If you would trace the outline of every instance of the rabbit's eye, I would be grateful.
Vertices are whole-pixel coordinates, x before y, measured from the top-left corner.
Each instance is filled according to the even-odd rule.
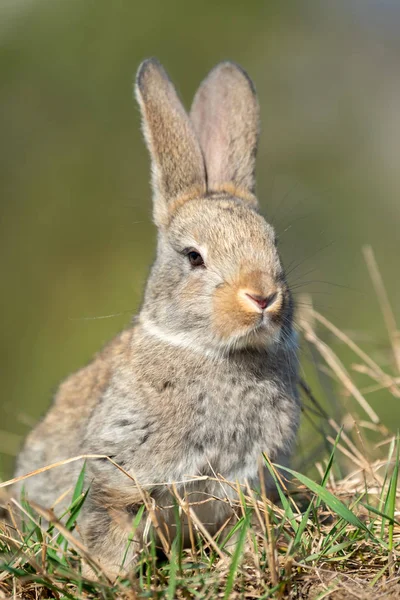
[[[198,252],[194,251],[190,251],[187,255],[189,259],[190,264],[195,267],[203,266],[204,262],[202,257]]]

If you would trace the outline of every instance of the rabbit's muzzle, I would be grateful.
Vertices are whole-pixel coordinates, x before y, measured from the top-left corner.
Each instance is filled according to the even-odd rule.
[[[222,338],[228,340],[233,337],[247,336],[253,332],[260,335],[264,338],[269,335],[274,340],[284,319],[285,308],[287,304],[286,300],[289,296],[289,292],[285,286],[280,283],[276,283],[270,275],[260,271],[252,271],[243,274],[234,282],[224,284],[216,289],[214,296],[214,314],[213,323],[216,333]]]

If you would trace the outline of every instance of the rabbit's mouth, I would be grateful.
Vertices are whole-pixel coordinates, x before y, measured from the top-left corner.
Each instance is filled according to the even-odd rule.
[[[289,291],[281,285],[273,285],[269,280],[268,285],[260,285],[244,286],[239,284],[235,286],[230,285],[219,287],[214,296],[214,311],[213,322],[215,333],[229,345],[233,338],[240,347],[263,346],[269,346],[279,341],[281,329],[287,318],[286,311],[288,304]]]
[[[222,345],[227,351],[249,349],[262,350],[271,349],[275,347],[280,343],[282,327],[276,324],[272,324],[261,318],[252,328],[248,328],[245,330],[239,331],[228,338],[224,338]]]
[[[269,348],[275,345],[280,341],[281,331],[281,325],[273,320],[265,313],[260,315],[258,323],[244,335],[244,346],[262,348]]]
[[[218,332],[220,339],[222,338],[222,345],[228,348],[242,349],[246,348],[263,349],[267,349],[273,347],[281,341],[282,320],[274,318],[264,310],[260,312],[253,312],[250,314],[239,315],[243,318],[238,318],[237,313],[235,319],[231,318],[230,324],[223,330],[220,328]]]

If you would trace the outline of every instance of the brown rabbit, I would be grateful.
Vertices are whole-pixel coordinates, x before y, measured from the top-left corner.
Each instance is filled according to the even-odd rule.
[[[252,82],[241,68],[230,61],[218,64],[199,87],[189,118],[163,68],[154,58],[143,62],[137,74],[136,94],[142,113],[144,134],[151,158],[155,224],[158,228],[157,255],[147,283],[143,305],[131,328],[121,333],[85,367],[62,383],[49,412],[28,437],[18,460],[17,476],[47,464],[80,454],[99,454],[109,456],[145,488],[160,508],[172,503],[165,483],[177,482],[178,491],[194,500],[214,497],[213,501],[200,504],[194,510],[212,534],[231,514],[229,503],[216,500],[233,494],[232,489],[212,479],[217,472],[228,480],[258,484],[258,460],[262,452],[281,463],[287,459],[298,428],[300,410],[297,389],[297,339],[292,325],[293,303],[277,248],[274,230],[258,212],[254,176],[259,124],[259,107]],[[143,499],[136,485],[107,460],[88,460],[86,478],[90,491],[78,524],[85,544],[110,573],[116,574],[124,555],[133,517]],[[49,507],[62,492],[72,487],[80,466],[76,461],[24,481],[29,498]],[[132,561],[143,539],[144,526],[140,526],[127,558]],[[165,525],[173,527],[172,512],[160,509]],[[193,476],[211,476],[196,481]]]

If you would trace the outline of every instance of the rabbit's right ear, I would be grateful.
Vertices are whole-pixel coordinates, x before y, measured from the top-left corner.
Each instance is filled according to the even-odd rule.
[[[176,93],[174,87],[160,63],[155,59],[148,59],[141,64],[137,74],[135,92],[142,114],[144,135],[152,161],[152,177],[154,197],[154,219],[157,226],[166,227],[175,208],[191,198],[205,194],[206,190],[206,177],[203,156],[192,124]]]
[[[224,191],[241,198],[254,206],[258,205],[255,196],[255,167],[259,128],[259,106],[254,86],[246,72],[238,64],[226,60],[214,67],[200,86],[194,98],[190,115],[202,149],[206,166],[208,192]]]

